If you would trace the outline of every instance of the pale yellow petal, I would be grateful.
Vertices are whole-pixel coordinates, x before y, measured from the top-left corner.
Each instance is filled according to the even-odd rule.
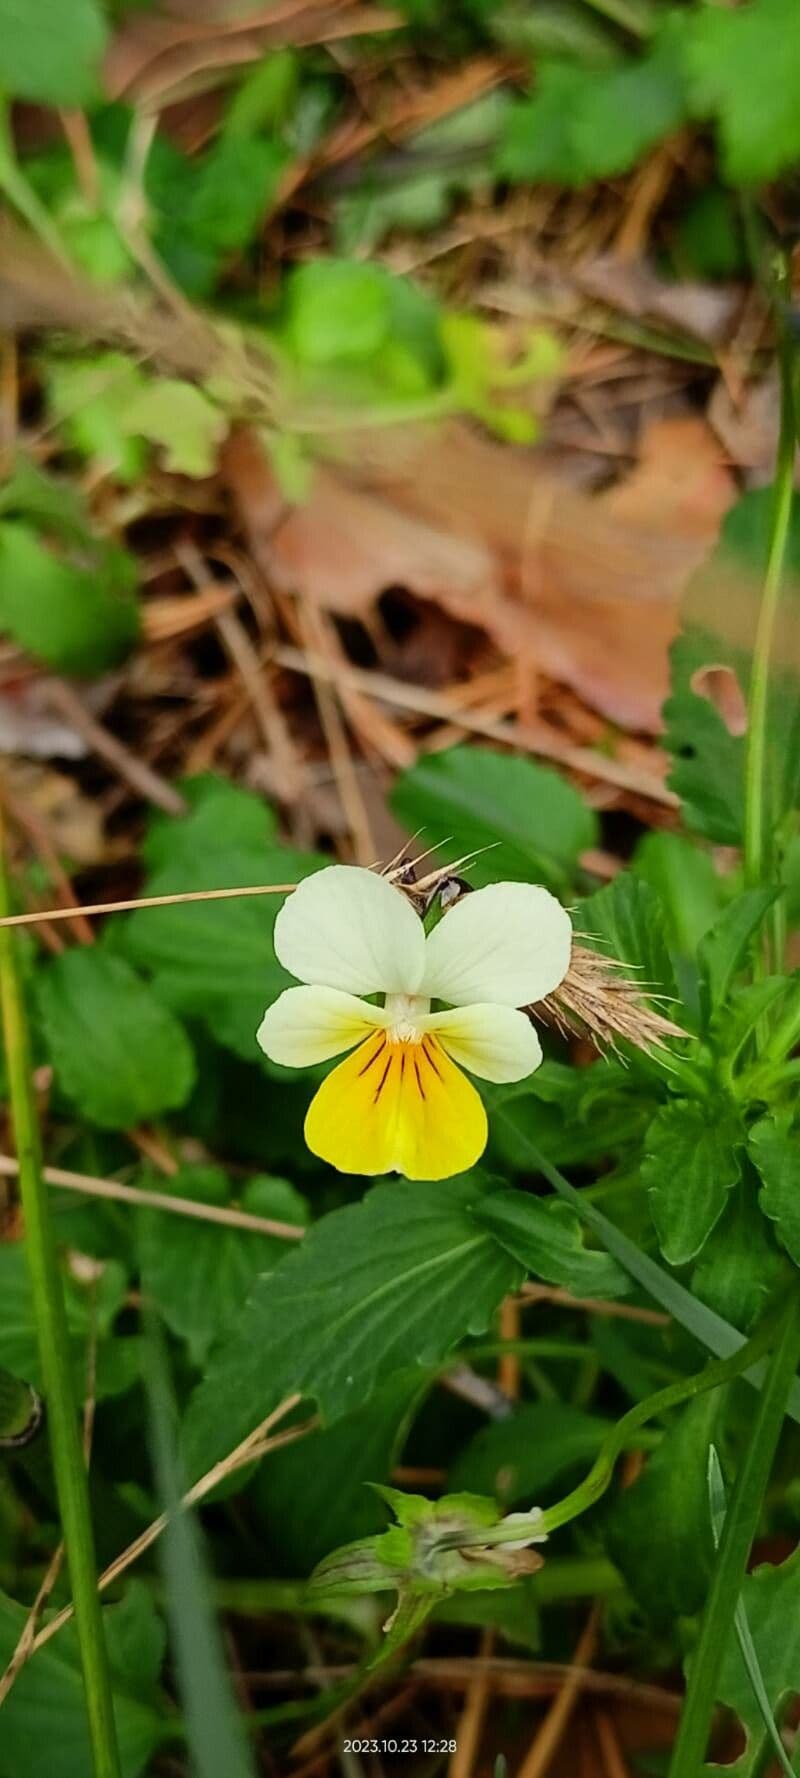
[[[521,883],[497,883],[463,896],[441,920],[427,938],[425,968],[420,993],[461,1006],[484,1001],[518,1008],[541,1000],[561,983],[569,966],[572,937],[571,919],[558,900],[543,887]]]
[[[423,974],[425,952],[423,925],[404,895],[376,873],[354,866],[332,866],[304,879],[282,905],[275,922],[274,941],[276,955],[285,968],[302,982],[324,985],[354,994],[416,992]]]
[[[424,1029],[433,1033],[455,1062],[481,1078],[497,1083],[507,1083],[521,1080],[536,1070],[542,1062],[542,1051],[538,1036],[527,1015],[510,1007],[491,1004],[477,1004],[425,1016]]]
[[[316,986],[305,986],[287,990],[267,1009],[257,1034],[257,1042],[271,1060],[289,1067],[302,1067],[323,1062],[337,1056],[360,1042],[376,1028],[382,1028],[386,1022],[385,1010],[339,990]]]
[[[487,1140],[487,1117],[479,1094],[432,1036],[417,1044],[390,1042],[383,1033],[370,1038],[328,1076],[313,1099],[306,1118],[305,1138],[310,1150],[344,1173],[373,1176],[396,1171],[411,1179],[437,1180],[468,1170],[480,1158]]]

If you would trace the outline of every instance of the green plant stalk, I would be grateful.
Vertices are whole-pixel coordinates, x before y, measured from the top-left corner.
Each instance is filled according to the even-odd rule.
[[[746,887],[756,887],[768,879],[770,860],[767,842],[770,816],[765,781],[769,676],[792,509],[796,432],[796,421],[792,381],[792,347],[783,330],[780,355],[781,387],[781,415],[768,556],[756,632],[748,704],[744,796],[744,872]],[[780,956],[773,957],[774,967],[780,967]]]
[[[697,1778],[702,1768],[717,1694],[718,1681],[727,1640],[732,1631],[736,1609],[784,1417],[788,1395],[800,1358],[800,1292],[795,1288],[782,1316],[777,1339],[753,1419],[749,1444],[740,1465],[720,1541],[719,1552],[703,1614],[698,1642],[693,1654],[684,1707],[669,1769],[669,1778]]]
[[[46,1187],[42,1177],[38,1121],[32,1091],[28,1028],[13,928],[0,928],[0,992],[12,1121],[17,1152],[28,1261],[55,1479],[73,1596],[95,1778],[120,1778],[111,1686],[97,1584],[87,1478],[72,1384],[68,1331],[61,1276],[58,1267]],[[0,916],[11,912],[1,824],[0,820]]]
[[[669,1385],[636,1403],[609,1431],[595,1461],[584,1480],[561,1500],[541,1513],[541,1530],[548,1534],[589,1510],[602,1496],[611,1481],[616,1461],[631,1440],[649,1420],[710,1389],[722,1386],[742,1375],[771,1344],[775,1329],[774,1316],[769,1316],[751,1338],[733,1356],[711,1362],[700,1372]],[[473,1535],[453,1534],[453,1540],[462,1548],[470,1544],[499,1545],[519,1538],[519,1526],[501,1523],[496,1527],[483,1527]]]

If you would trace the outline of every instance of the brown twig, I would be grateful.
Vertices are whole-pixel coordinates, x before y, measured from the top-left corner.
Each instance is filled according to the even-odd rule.
[[[483,1729],[492,1689],[492,1672],[488,1663],[494,1648],[494,1632],[489,1628],[482,1632],[479,1657],[482,1664],[476,1668],[472,1682],[467,1692],[455,1732],[456,1748],[449,1761],[447,1778],[470,1778],[477,1766]]]
[[[0,921],[0,926],[17,926],[57,920],[96,917],[102,915],[189,903],[240,898],[263,895],[292,893],[296,886],[294,883],[282,883],[179,893],[157,896],[133,898],[97,904],[86,904],[75,907],[51,909],[4,917]]]
[[[662,1312],[639,1307],[625,1303],[597,1299],[573,1297],[568,1291],[555,1287],[528,1283],[522,1285],[520,1293],[525,1302],[546,1301],[573,1310],[611,1318],[625,1319],[653,1326],[662,1327],[669,1325],[670,1317]]]
[[[161,1192],[148,1191],[113,1180],[85,1175],[57,1168],[44,1167],[43,1176],[47,1184],[89,1196],[129,1203],[139,1208],[151,1208],[221,1225],[288,1240],[301,1240],[306,1232],[305,1228],[259,1216],[230,1207],[211,1205]],[[16,1158],[0,1154],[0,1176],[16,1177],[19,1169]]]
[[[583,1669],[590,1666],[597,1645],[600,1617],[600,1606],[596,1603],[592,1608],[577,1644],[571,1669],[545,1717],[518,1772],[518,1778],[543,1778],[562,1739],[579,1696]]]
[[[168,814],[175,816],[187,813],[187,803],[180,793],[127,747],[89,712],[77,692],[62,679],[49,681],[49,700],[82,736],[91,750],[101,756],[136,793]]]
[[[273,659],[288,670],[350,686],[384,702],[439,721],[456,722],[464,732],[474,733],[561,764],[584,775],[628,791],[669,808],[678,807],[678,799],[656,775],[606,756],[593,749],[561,741],[552,730],[488,719],[468,713],[454,713],[450,702],[441,694],[409,684],[379,672],[331,663],[319,655],[283,645],[275,649]]]

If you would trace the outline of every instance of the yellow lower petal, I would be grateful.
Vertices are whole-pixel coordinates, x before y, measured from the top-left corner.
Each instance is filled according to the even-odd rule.
[[[476,1163],[487,1142],[487,1118],[480,1095],[430,1034],[420,1043],[391,1042],[383,1031],[367,1039],[326,1078],[311,1103],[305,1122],[305,1139],[310,1150],[342,1172],[377,1176],[394,1170],[412,1179],[441,1179],[464,1171]]]

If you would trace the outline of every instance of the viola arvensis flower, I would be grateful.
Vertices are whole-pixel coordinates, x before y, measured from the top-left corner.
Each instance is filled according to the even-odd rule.
[[[276,919],[274,941],[278,961],[304,985],[286,990],[266,1012],[258,1033],[259,1044],[272,1060],[290,1067],[311,1066],[353,1051],[320,1085],[306,1116],[305,1138],[310,1150],[343,1172],[371,1175],[397,1171],[412,1179],[440,1179],[468,1169],[479,1158],[487,1141],[487,1118],[480,1096],[461,1069],[493,1083],[515,1082],[534,1072],[543,1058],[539,1039],[522,1006],[542,1000],[560,984],[569,968],[572,934],[569,916],[547,889],[517,882],[499,883],[464,895],[428,934],[408,898],[382,876],[358,867],[332,866],[304,880],[283,905]]]

